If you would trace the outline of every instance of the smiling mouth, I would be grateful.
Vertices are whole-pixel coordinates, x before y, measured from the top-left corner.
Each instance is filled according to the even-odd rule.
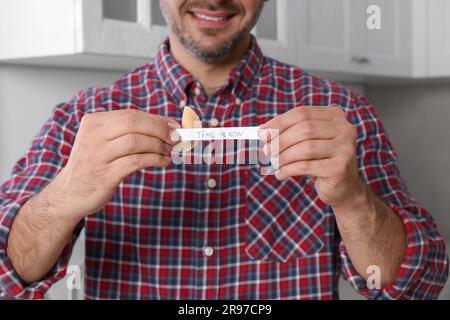
[[[238,13],[233,12],[219,11],[214,11],[198,9],[199,10],[191,10],[187,12],[191,17],[199,26],[209,28],[222,28],[226,27],[229,23]]]
[[[234,14],[223,16],[212,16],[204,14],[194,12],[190,12],[190,14],[199,19],[207,21],[218,22],[225,21],[231,19],[234,15]]]

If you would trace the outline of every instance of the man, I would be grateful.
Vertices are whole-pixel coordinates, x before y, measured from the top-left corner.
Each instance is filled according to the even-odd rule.
[[[395,153],[372,106],[363,98],[335,83],[313,77],[301,70],[265,57],[250,32],[256,23],[264,4],[262,0],[161,0],[160,4],[170,29],[169,38],[161,47],[154,61],[129,73],[108,88],[93,88],[82,92],[69,102],[58,105],[34,141],[30,150],[16,165],[12,177],[0,188],[0,288],[4,296],[39,299],[53,283],[64,276],[73,244],[82,226],[86,228],[86,299],[338,299],[337,280],[341,271],[360,294],[372,299],[436,298],[446,281],[448,268],[444,242],[431,217],[409,194],[399,174]],[[260,176],[258,169],[249,165],[171,164],[172,131],[180,126],[182,110],[188,105],[194,109],[205,127],[259,126],[279,130],[278,148],[269,140],[264,149],[278,169],[275,176]],[[379,284],[370,277],[372,270],[381,278]]]

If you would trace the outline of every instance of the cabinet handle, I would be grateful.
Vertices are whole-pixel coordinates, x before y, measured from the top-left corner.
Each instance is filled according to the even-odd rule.
[[[354,63],[361,64],[361,65],[364,64],[370,64],[371,62],[371,61],[368,57],[362,56],[356,56],[352,57],[351,61]]]

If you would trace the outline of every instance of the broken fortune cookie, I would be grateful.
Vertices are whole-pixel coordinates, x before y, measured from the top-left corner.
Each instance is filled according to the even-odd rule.
[[[183,111],[182,122],[182,128],[185,129],[201,128],[201,123],[200,119],[194,110],[186,106]],[[189,141],[181,141],[171,149],[175,152],[182,153],[186,153],[192,150],[199,142]]]

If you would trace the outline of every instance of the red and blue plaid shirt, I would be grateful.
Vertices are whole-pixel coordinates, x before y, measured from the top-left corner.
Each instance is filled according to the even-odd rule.
[[[29,151],[14,167],[11,179],[0,186],[0,291],[7,297],[40,298],[54,282],[64,277],[73,245],[83,225],[86,233],[85,296],[89,299],[338,299],[338,278],[342,274],[359,293],[370,299],[436,298],[446,281],[448,269],[444,242],[428,212],[421,208],[409,193],[399,173],[395,152],[373,108],[365,99],[335,83],[314,77],[300,69],[265,57],[253,37],[251,45],[239,64],[230,74],[226,84],[208,97],[198,83],[171,55],[168,41],[163,43],[154,61],[127,74],[107,88],[91,88],[81,92],[69,102],[58,105],[33,142]],[[8,235],[14,218],[21,206],[54,178],[67,162],[82,117],[88,113],[132,108],[181,120],[184,105],[192,106],[200,116],[204,127],[209,127],[212,119],[217,119],[220,126],[258,126],[297,106],[340,106],[357,129],[357,152],[360,175],[402,219],[407,233],[407,250],[395,282],[381,289],[368,289],[366,283],[353,266],[339,235],[332,209],[319,199],[312,181],[305,177],[294,177],[281,182],[274,177],[260,175],[257,167],[252,165],[187,164],[173,165],[165,169],[150,168],[138,171],[124,179],[111,200],[104,209],[86,218],[77,230],[56,265],[42,281],[29,285],[22,282],[6,253]]]

